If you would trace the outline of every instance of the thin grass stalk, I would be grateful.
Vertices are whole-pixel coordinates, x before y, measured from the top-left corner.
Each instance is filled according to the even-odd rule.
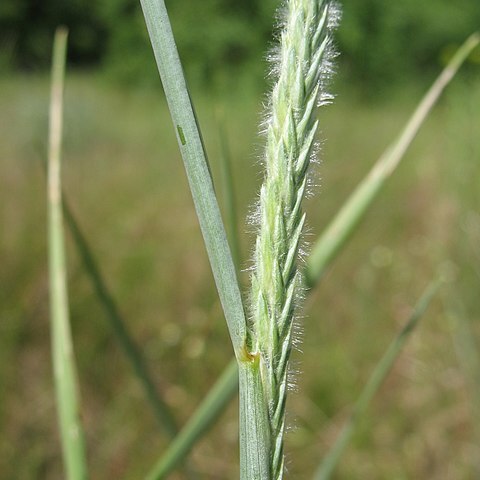
[[[313,264],[308,269],[309,273],[307,279],[310,288],[315,287],[320,281],[325,271],[343,249],[349,236],[353,233],[360,223],[362,216],[362,212],[355,214],[349,213],[353,202],[350,197],[341,208],[329,226],[316,242],[317,248],[323,244],[325,249],[330,254],[323,254],[314,259],[307,258],[307,265]],[[365,191],[374,193],[361,208],[367,211],[372,204],[388,177],[384,177],[380,182],[380,186],[375,184],[379,179],[369,173],[361,183]],[[212,422],[217,420],[230,401],[236,395],[238,388],[225,386],[230,389],[218,393],[225,402],[216,404],[217,412],[211,416]],[[420,102],[402,131],[415,132],[407,126],[412,125],[412,119],[417,118],[416,127],[418,131],[430,113],[431,109],[421,118],[414,114],[422,109]],[[230,370],[231,380],[238,377],[238,373],[233,367],[237,362],[233,359],[222,374],[221,379]],[[460,51],[469,44],[468,52],[473,48],[471,42],[473,35],[457,52],[453,58],[460,58],[463,62],[469,53],[463,54],[459,57]],[[439,83],[440,75],[430,89],[428,93],[435,91],[439,94],[433,99],[437,102],[441,91],[434,87]],[[388,151],[393,150],[390,146],[374,165],[380,165],[388,155]],[[340,226],[338,237],[332,235],[334,226]],[[199,405],[198,409],[204,409],[206,400]],[[197,437],[189,442],[192,447],[198,439]],[[183,457],[177,455],[176,462],[180,463]],[[184,454],[188,454],[188,450],[183,450]],[[391,144],[393,147],[399,139]],[[450,69],[450,63],[445,69]],[[405,155],[405,148],[401,156]],[[225,385],[233,385],[226,382]],[[217,389],[217,383],[213,388]],[[397,170],[393,168],[392,173]],[[167,455],[170,449],[164,454]]]
[[[63,96],[68,32],[65,28],[58,28],[55,34],[53,52],[51,95],[49,123],[48,182],[48,233],[51,328],[52,357],[56,398],[60,428],[63,459],[67,478],[71,480],[83,480],[87,478],[87,469],[83,430],[80,420],[80,405],[76,371],[70,327],[66,274],[66,266],[61,199],[61,150],[63,117]]]
[[[87,241],[65,198],[63,198],[63,210],[65,222],[71,233],[74,243],[93,287],[95,293],[106,314],[107,319],[122,350],[125,354],[153,410],[156,419],[160,427],[167,433],[170,438],[174,438],[178,431],[176,420],[169,407],[161,397],[156,387],[144,357],[128,329],[127,324],[106,284],[97,262]]]
[[[234,393],[238,391],[238,370],[236,360],[229,364],[213,387],[208,393],[201,405],[190,418],[179,434],[169,446],[160,459],[146,476],[146,480],[160,480],[166,478],[187,455],[200,438],[211,428],[218,416],[218,411],[223,411],[225,406],[229,403]]]
[[[227,323],[234,350],[236,356],[241,355],[246,335],[246,320],[238,281],[214,189],[213,183],[203,142],[187,86],[174,38],[164,0],[140,0],[146,23],[176,134],[187,175],[193,199],[215,281]]]
[[[314,478],[316,480],[328,480],[339,462],[341,457],[349,443],[360,422],[364,416],[368,406],[373,398],[380,388],[407,341],[416,327],[419,321],[424,314],[442,282],[437,280],[429,285],[417,303],[408,321],[389,346],[385,353],[375,367],[369,379],[354,406],[349,419],[342,429],[340,434],[330,450],[324,458],[316,472]]]
[[[306,282],[309,287],[314,286],[323,275],[337,253],[345,244],[390,176],[394,172],[423,123],[445,88],[455,75],[460,67],[472,51],[480,42],[480,33],[473,33],[457,51],[417,107],[399,136],[385,151],[366,177],[349,197],[335,217],[315,244],[308,259],[306,271]]]
[[[260,370],[260,355],[252,355],[245,350],[245,359],[239,362],[239,394],[240,416],[240,480],[247,480],[251,479],[260,480],[269,480],[273,478],[271,473],[272,453],[272,437],[270,429],[270,421],[268,409],[268,400],[265,395]]]

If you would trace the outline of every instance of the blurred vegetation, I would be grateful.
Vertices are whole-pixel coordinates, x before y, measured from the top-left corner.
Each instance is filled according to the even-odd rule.
[[[480,216],[479,165],[480,89],[477,82],[458,79],[454,82],[357,233],[311,298],[303,325],[302,355],[296,352],[298,391],[289,397],[289,424],[296,427],[287,437],[291,478],[307,478],[335,438],[377,360],[409,315],[411,307],[439,267],[450,277],[449,294],[462,304],[476,341],[479,337]],[[86,74],[67,77],[64,164],[65,189],[74,211],[91,244],[122,311],[154,372],[155,380],[181,425],[190,416],[232,355],[230,345],[166,106],[160,92],[110,87]],[[1,120],[5,140],[0,143],[0,217],[5,228],[0,234],[0,341],[0,470],[2,478],[62,479],[49,350],[45,210],[45,180],[41,167],[47,133],[48,79],[21,77],[0,82]],[[479,451],[474,435],[468,379],[457,358],[451,336],[455,332],[442,302],[436,299],[381,391],[341,465],[337,478],[469,480]],[[159,431],[138,384],[117,344],[71,242],[68,246],[70,299],[92,478],[140,479],[169,443]],[[368,105],[353,98],[346,85],[340,85],[336,104],[320,112],[325,144],[321,171],[322,189],[307,204],[311,234],[318,234],[397,132],[420,97],[413,86],[380,104]],[[261,97],[236,98],[218,98],[226,114],[223,126],[229,135],[239,208],[242,251],[248,253],[253,238],[243,223],[259,185],[257,122]],[[208,436],[193,449],[193,460],[203,479],[236,478],[238,408],[233,404]],[[212,100],[193,92],[215,179],[220,182],[218,131]]]
[[[28,70],[46,68],[49,64],[49,54],[54,28],[60,24],[66,24],[70,30],[70,63],[82,67],[101,67],[116,81],[144,84],[157,82],[157,75],[138,0],[106,0],[101,2],[48,0],[44,2],[33,0],[2,0],[0,11],[0,63],[13,69]],[[390,2],[382,0],[343,0],[344,15],[338,37],[339,49],[342,53],[342,63],[348,73],[348,80],[373,92],[383,87],[424,76],[444,62],[444,58],[480,25],[480,11],[477,0],[437,0]],[[272,19],[279,0],[174,0],[167,3],[182,58],[187,68],[190,80],[205,87],[223,86],[235,79],[254,81],[261,86],[265,67],[261,61],[272,42]]]
[[[232,352],[166,106],[163,100],[139,5],[131,0],[0,1],[0,69],[11,74],[0,76],[0,141],[0,281],[0,478],[58,480],[62,475],[50,358],[46,253],[45,180],[41,165],[46,149],[49,78],[23,72],[47,72],[54,29],[60,22],[70,25],[70,66],[67,74],[63,179],[72,208],[93,248],[120,308],[151,366],[157,384],[181,425],[187,420],[229,360]],[[480,91],[477,66],[454,80],[402,164],[352,240],[309,301],[303,328],[302,356],[296,351],[298,391],[289,397],[289,424],[296,428],[287,436],[290,478],[307,478],[331,445],[366,379],[397,330],[404,324],[416,299],[439,268],[451,279],[444,300],[437,299],[388,379],[340,466],[337,478],[464,480],[474,478],[480,452],[472,401],[479,382],[468,378],[454,350],[466,350],[450,311],[458,305],[476,347],[479,343],[480,219],[480,141]],[[345,0],[342,26],[339,33],[343,80],[335,86],[336,104],[320,112],[324,144],[320,191],[306,203],[312,238],[320,232],[386,146],[398,132],[448,52],[480,24],[479,0],[425,1]],[[217,107],[222,111],[222,127],[228,133],[239,211],[242,252],[251,250],[253,228],[244,223],[260,183],[258,158],[262,143],[256,132],[260,116],[266,45],[271,44],[271,19],[278,1],[169,0],[168,5],[189,77],[215,180],[220,183]],[[140,479],[169,443],[157,429],[152,415],[97,301],[71,241],[68,245],[70,299],[92,478]],[[193,449],[193,459],[202,479],[236,478],[238,409],[233,404],[208,436]],[[391,85],[399,88],[372,105],[356,94],[357,85],[376,95]],[[81,70],[102,71],[111,83]],[[221,90],[215,97],[206,93],[210,87]],[[257,86],[245,93],[244,82]],[[234,76],[235,88],[224,90]],[[241,265],[249,266],[247,253]]]

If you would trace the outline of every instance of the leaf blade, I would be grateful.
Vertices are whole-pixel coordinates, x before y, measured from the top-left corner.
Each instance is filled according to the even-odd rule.
[[[208,255],[227,323],[235,354],[240,354],[246,335],[246,323],[244,309],[236,273],[214,189],[204,145],[186,83],[165,5],[164,0],[140,0],[158,68],[177,135],[177,138]]]

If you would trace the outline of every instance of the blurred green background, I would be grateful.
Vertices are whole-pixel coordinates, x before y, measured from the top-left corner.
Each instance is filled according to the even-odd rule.
[[[133,0],[71,1],[3,0],[0,5],[0,260],[0,477],[7,479],[63,479],[52,383],[49,348],[44,159],[46,150],[49,91],[48,72],[54,28],[61,23],[71,28],[66,90],[63,176],[67,195],[135,337],[151,365],[159,388],[181,424],[186,421],[230,358],[231,349],[139,6]],[[479,342],[480,222],[480,50],[476,50],[441,100],[400,167],[353,238],[309,301],[301,321],[301,352],[294,352],[294,388],[289,400],[289,431],[286,445],[289,478],[307,479],[336,436],[370,371],[408,315],[426,285],[440,270],[451,280],[432,305],[382,389],[336,474],[338,479],[479,479],[479,387],[474,368]],[[308,200],[309,242],[313,241],[386,146],[395,137],[420,98],[457,46],[480,25],[478,0],[399,2],[345,0],[338,37],[338,74],[331,88],[337,100],[319,113],[324,144],[314,197]],[[232,155],[244,265],[248,269],[254,227],[244,223],[259,188],[262,139],[257,132],[266,88],[267,54],[272,45],[272,20],[278,1],[178,0],[167,3],[222,201],[219,124],[225,129]],[[68,243],[71,313],[92,479],[141,478],[169,443],[157,428],[145,399],[109,328],[73,245]],[[234,402],[211,432],[194,449],[191,459],[201,478],[228,479],[237,477],[237,406]],[[471,340],[477,348],[464,360]]]
[[[0,9],[0,65],[24,71],[35,71],[49,67],[52,32],[60,24],[65,23],[71,31],[69,52],[70,66],[104,71],[115,81],[132,85],[157,84],[157,76],[141,11],[136,0],[108,0],[92,3],[87,0],[63,1],[4,0]],[[429,77],[468,33],[476,29],[480,23],[480,10],[475,0],[427,0],[419,3],[415,0],[405,0],[388,4],[382,0],[344,0],[343,5],[344,14],[337,40],[342,56],[342,70],[349,78],[350,83],[359,84],[368,90]],[[167,1],[179,49],[191,82],[210,90],[221,86],[229,90],[232,81],[262,84],[265,68],[261,61],[272,42],[273,19],[279,0],[205,0],[198,2],[187,0]]]

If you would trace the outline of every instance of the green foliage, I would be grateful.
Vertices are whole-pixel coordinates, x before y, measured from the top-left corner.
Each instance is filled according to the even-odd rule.
[[[460,44],[465,36],[477,29],[480,22],[480,11],[477,0],[460,0],[453,2],[446,0],[433,0],[421,2],[414,0],[405,0],[401,2],[385,2],[381,0],[344,0],[344,15],[339,33],[340,50],[353,75],[361,82],[372,83],[376,86],[407,79],[433,69],[446,62],[449,51],[442,51],[446,44],[452,51]]]
[[[381,0],[343,0],[343,18],[338,38],[342,69],[351,81],[368,87],[371,92],[377,92],[379,88],[436,70],[467,35],[476,29],[480,23],[480,11],[477,0],[439,0],[388,2]],[[45,2],[3,0],[0,7],[0,63],[18,68],[28,69],[48,66],[53,29],[60,23],[67,24],[71,32],[70,61],[82,66],[103,66],[112,78],[129,83],[156,85],[158,75],[151,60],[151,52],[139,5],[137,0],[108,0],[93,3],[86,0],[63,2],[56,0]],[[261,59],[265,57],[266,45],[271,44],[271,19],[279,0],[246,0],[241,2],[229,0],[206,0],[199,2],[188,0],[171,0],[167,3],[177,44],[190,81],[205,87],[219,87],[234,78],[249,78],[258,83],[262,81],[264,69]]]
[[[90,77],[71,73],[67,82],[65,162],[64,184],[102,265],[102,270],[117,297],[169,403],[182,423],[192,415],[232,352],[201,240],[166,107],[153,108],[158,102],[158,93],[105,88]],[[472,321],[478,311],[478,279],[475,275],[478,230],[470,230],[471,245],[460,225],[478,225],[478,173],[476,128],[480,120],[476,107],[480,94],[478,82],[453,84],[443,101],[450,108],[436,109],[406,159],[358,231],[353,245],[346,249],[306,312],[299,394],[290,397],[297,428],[289,436],[291,478],[309,478],[323,452],[331,446],[350,406],[395,329],[406,321],[412,303],[438,263],[448,257],[451,274],[460,273],[457,293]],[[45,290],[45,235],[41,235],[44,219],[44,178],[32,155],[31,138],[39,132],[48,95],[48,82],[38,79],[3,79],[0,91],[5,142],[1,142],[0,195],[5,228],[0,236],[2,260],[0,304],[1,356],[0,426],[6,440],[0,443],[0,470],[5,478],[44,478],[58,476],[60,461],[56,439],[54,407],[41,408],[51,393]],[[447,464],[452,468],[452,478],[476,478],[469,469],[472,424],[468,396],[437,301],[431,313],[383,389],[338,470],[338,478],[442,478]],[[92,441],[91,462],[96,478],[142,479],[149,465],[170,447],[169,439],[159,435],[148,408],[106,324],[73,249],[69,258],[72,321],[77,349],[88,438]],[[326,109],[325,136],[329,139],[325,147],[322,193],[308,204],[311,229],[316,235],[337,211],[352,187],[364,176],[388,138],[395,135],[415,101],[414,92],[405,92],[405,99],[391,98],[387,104],[364,105],[344,90],[333,108]],[[231,112],[224,122],[231,135],[232,157],[239,202],[239,219],[243,219],[260,178],[248,160],[252,158],[257,99],[229,98]],[[230,459],[237,454],[236,426],[239,412],[230,407],[210,435],[195,446],[194,459],[204,477],[234,478],[239,466]],[[209,98],[199,96],[197,103],[214,174],[218,172],[215,123]],[[379,265],[372,256],[379,247],[391,249],[391,262]],[[472,322],[473,334],[478,339],[478,322]],[[79,128],[87,117],[91,128]],[[158,205],[169,205],[159,216]],[[241,238],[246,253],[247,237]],[[122,104],[122,115],[115,114]]]
[[[234,2],[230,0],[206,0],[202,2],[192,2],[184,1],[170,2],[170,13],[176,38],[184,64],[188,66],[191,72],[196,78],[205,83],[218,78],[225,70],[229,70],[238,75],[247,64],[250,71],[252,67],[251,63],[260,64],[259,72],[264,69],[259,61],[265,53],[265,46],[271,42],[272,24],[273,13],[278,2],[273,0],[260,2],[253,0],[242,2]]]
[[[69,60],[82,64],[90,64],[97,63],[103,59],[105,54],[105,39],[109,31],[108,26],[103,20],[97,2],[89,2],[85,0],[74,0],[66,2],[58,0],[50,0],[46,2],[40,2],[32,0],[3,0],[0,5],[0,50],[4,63],[8,62],[11,66],[24,69],[36,69],[40,67],[47,68],[50,61],[50,52],[54,32],[57,26],[63,24],[68,26],[71,34],[69,44]]]

